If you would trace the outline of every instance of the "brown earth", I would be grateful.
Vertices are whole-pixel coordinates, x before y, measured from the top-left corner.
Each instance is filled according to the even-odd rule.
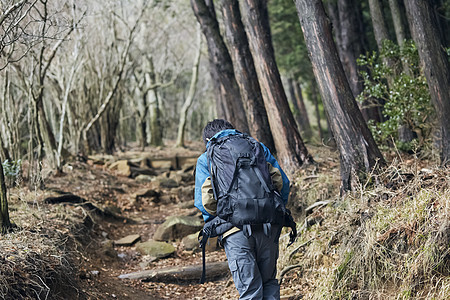
[[[100,160],[77,161],[65,167],[63,176],[52,177],[45,181],[46,193],[41,197],[46,198],[57,190],[72,193],[114,213],[117,218],[92,214],[94,223],[89,226],[85,236],[79,237],[82,247],[80,255],[75,257],[80,285],[88,299],[233,299],[238,297],[231,279],[227,277],[200,285],[197,281],[185,282],[145,282],[138,280],[119,279],[118,275],[144,270],[155,270],[171,266],[201,265],[201,251],[184,251],[179,240],[172,243],[178,249],[172,256],[141,265],[146,258],[137,252],[135,246],[109,247],[102,245],[107,240],[114,241],[131,234],[139,234],[142,242],[151,239],[156,229],[169,216],[198,214],[193,205],[193,193],[188,205],[181,202],[171,189],[162,189],[161,196],[165,201],[150,201],[153,199],[143,198],[136,201],[133,195],[136,191],[152,188],[152,183],[139,182],[131,178],[118,175]],[[144,153],[132,152],[120,153],[115,159],[125,159],[142,155],[149,155],[153,157],[172,157],[176,155],[197,156],[202,152],[194,148],[184,150],[170,148],[152,149]],[[207,253],[207,262],[227,260],[222,248],[214,252]],[[59,205],[73,206],[69,204],[52,204]],[[163,169],[156,172],[162,173]]]

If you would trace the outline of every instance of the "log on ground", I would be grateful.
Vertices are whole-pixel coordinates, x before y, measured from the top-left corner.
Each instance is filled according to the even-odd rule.
[[[126,274],[123,274],[118,277],[121,279],[138,279],[144,281],[172,282],[175,281],[199,281],[202,274],[202,264],[198,265],[193,265],[182,267],[173,267],[165,268],[157,270],[148,270]],[[206,281],[210,280],[222,278],[228,274],[229,274],[228,263],[226,262],[215,262],[213,263],[206,263]]]

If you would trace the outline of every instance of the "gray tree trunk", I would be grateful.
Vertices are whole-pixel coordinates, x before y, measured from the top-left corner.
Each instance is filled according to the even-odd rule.
[[[238,0],[222,0],[222,7],[224,24],[226,31],[226,37],[231,50],[231,55],[234,65],[235,76],[240,89],[242,99],[247,105],[247,120],[249,124],[250,134],[259,141],[266,145],[275,154],[275,146],[261,92],[254,64],[253,58],[251,54],[248,41],[241,18]]]
[[[360,179],[364,178],[379,163],[384,163],[384,159],[375,142],[357,105],[344,72],[333,38],[330,25],[321,0],[296,0],[296,6],[306,43],[313,66],[313,70],[316,78],[333,135],[336,141],[340,155],[341,177],[341,191],[354,190]]]
[[[305,146],[299,132],[292,113],[289,107],[287,99],[275,59],[274,52],[272,45],[267,7],[266,1],[254,0],[246,0],[242,2],[245,9],[245,18],[244,23],[255,65],[266,110],[268,113],[269,122],[277,151],[278,159],[283,168],[290,173],[299,168],[303,163],[313,161]]]
[[[3,233],[7,231],[11,226],[8,208],[7,193],[4,175],[3,166],[0,160],[0,225],[1,223],[0,233]],[[3,147],[3,145],[2,141],[0,141],[1,147]]]
[[[204,34],[206,38],[208,49],[211,75],[215,91],[217,107],[217,112],[219,117],[225,118],[233,124],[235,128],[243,132],[249,132],[249,129],[244,106],[234,74],[233,66],[231,58],[227,48],[223,40],[216,17],[212,1],[208,1],[208,6],[204,0],[191,0],[191,5]]]
[[[409,24],[412,31],[412,35],[418,49],[420,58],[425,74],[431,95],[432,102],[435,108],[441,133],[441,165],[450,165],[450,124],[449,120],[450,112],[450,68],[447,56],[440,38],[436,19],[429,1],[423,0],[409,0],[405,2]]]

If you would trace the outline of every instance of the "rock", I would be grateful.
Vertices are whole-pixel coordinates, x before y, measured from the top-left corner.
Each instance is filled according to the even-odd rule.
[[[120,160],[110,165],[109,168],[111,170],[116,170],[116,172],[119,176],[120,175],[128,177],[131,175],[131,168],[128,161],[126,160]]]
[[[181,202],[178,204],[178,208],[179,207],[183,209],[189,209],[194,208],[194,201],[187,201],[185,202]]]
[[[149,255],[145,256],[144,256],[142,260],[139,264],[139,265],[141,269],[147,269],[151,263],[159,259],[157,257],[147,256]]]
[[[132,234],[134,235],[129,235],[118,240],[113,243],[117,246],[130,246],[137,242],[141,238],[139,234]]]
[[[194,198],[194,187],[190,186],[186,187],[179,187],[176,192],[177,195],[180,202],[184,202],[193,200]]]
[[[148,182],[152,181],[153,176],[140,174],[134,179],[138,182]]]
[[[169,173],[169,178],[174,180],[177,184],[178,187],[181,184],[182,180],[182,175],[172,171],[172,172]]]
[[[199,248],[198,236],[198,232],[189,235],[183,238],[181,242],[182,244],[182,248],[185,250],[198,250]]]
[[[194,250],[201,250],[200,245],[199,247],[198,236],[199,232],[196,233],[192,234],[191,234],[183,238],[181,242],[182,244],[182,248],[189,251]],[[217,237],[213,237],[215,238],[209,238],[207,243],[206,246],[205,250],[210,252],[218,250],[219,248],[217,245]]]
[[[158,227],[154,235],[153,239],[159,241],[169,241],[183,238],[188,235],[197,232],[203,228],[203,221],[199,218],[195,216],[173,216],[168,218],[165,222]]]
[[[176,200],[174,195],[166,193],[162,194],[159,198],[160,202],[164,204],[168,204],[176,202],[174,201]]]
[[[103,242],[102,241],[102,246],[101,251],[102,255],[104,255],[110,258],[115,258],[117,257],[117,253],[115,249],[114,248],[114,242],[111,240],[107,240]]]
[[[176,180],[175,180],[171,178],[161,178],[159,179],[160,185],[161,187],[166,188],[175,188],[179,186],[179,185]]]
[[[163,258],[168,256],[174,253],[175,251],[175,247],[171,244],[164,242],[160,242],[152,240],[142,243],[138,243],[136,246],[136,251],[137,251],[143,255],[147,255],[151,257],[158,258]]]
[[[178,164],[180,169],[185,170],[193,170],[193,169],[197,162],[198,157],[196,156],[194,157],[178,157]]]
[[[149,168],[151,167],[151,163],[149,158],[145,157],[139,162],[140,167],[143,168]]]
[[[137,191],[133,196],[136,200],[139,200],[141,198],[151,198],[153,197],[158,198],[160,195],[160,193],[152,188],[148,189],[142,189]]]
[[[191,173],[180,173],[182,179],[182,183],[183,182],[187,184],[189,184],[194,183],[195,179],[194,174],[190,172]]]
[[[136,167],[134,166],[130,166],[131,173],[130,176],[131,178],[135,178],[139,176],[140,175],[155,176],[156,174],[156,173],[153,169]]]
[[[181,172],[186,173],[193,173],[194,167],[195,169],[196,161],[191,164],[187,164],[182,167]]]
[[[167,159],[161,158],[163,159],[151,159],[150,162],[152,168],[167,169],[173,168],[174,162],[173,164],[173,159]]]

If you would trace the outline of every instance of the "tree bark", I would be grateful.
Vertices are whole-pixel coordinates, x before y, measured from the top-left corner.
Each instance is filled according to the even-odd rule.
[[[371,172],[377,163],[384,163],[384,159],[375,142],[366,124],[353,96],[340,61],[333,38],[330,24],[326,16],[322,2],[318,0],[296,0],[296,6],[306,43],[310,56],[316,78],[333,135],[336,141],[340,154],[341,178],[341,192],[355,189],[359,181],[357,177],[364,178],[367,173]]]
[[[8,208],[7,193],[4,175],[2,160],[0,160],[0,225],[1,223],[0,233],[3,233],[7,231],[11,226]],[[4,142],[0,141],[1,147],[3,147],[3,143]]]
[[[321,124],[321,119],[319,105],[319,100],[317,86],[316,80],[313,77],[311,80],[311,86],[313,102],[314,102],[316,116],[318,129],[320,141],[323,142],[324,138],[323,130]]]
[[[233,66],[230,55],[226,46],[220,33],[219,25],[216,18],[212,1],[209,1],[207,6],[204,0],[191,0],[191,5],[199,23],[206,38],[208,49],[210,65],[210,70],[216,95],[217,111],[219,117],[224,117],[233,124],[236,129],[245,132],[249,132],[248,123],[246,117],[245,110],[234,74]]]
[[[357,65],[357,60],[360,55],[365,53],[366,51],[363,45],[363,40],[364,32],[361,31],[360,21],[361,17],[357,1],[353,0],[338,0],[338,11],[340,26],[339,40],[338,49],[340,58],[348,81],[354,97],[357,97],[363,90],[363,81],[359,74],[360,69]],[[365,100],[360,107],[365,120],[374,120],[378,122],[381,118],[380,112],[377,106],[370,105],[370,102],[377,101],[375,100],[369,101]]]
[[[177,134],[176,147],[184,147],[184,139],[186,123],[187,113],[193,102],[194,96],[196,91],[196,87],[198,82],[198,77],[202,46],[201,30],[198,30],[198,41],[197,48],[198,46],[197,52],[192,69],[192,75],[189,89],[188,94],[182,106],[180,114],[180,120]]]
[[[283,168],[289,172],[293,172],[306,162],[311,162],[312,158],[309,154],[305,146],[298,130],[292,113],[289,107],[287,99],[276,63],[271,38],[268,14],[266,1],[252,0],[243,1],[246,19],[244,23],[250,44],[250,48],[253,56],[266,111],[271,112],[267,115],[277,151],[278,159]]]
[[[340,39],[339,52],[342,64],[354,97],[355,97],[361,93],[363,89],[362,81],[359,75],[358,67],[356,61],[359,56],[365,52],[361,44],[361,37],[363,33],[359,31],[357,16],[358,14],[356,2],[355,0],[338,0],[338,9],[340,24]]]
[[[148,91],[146,100],[149,107],[149,119],[147,124],[148,128],[148,132],[150,133],[149,140],[149,144],[153,146],[163,146],[163,135],[161,123],[161,113],[159,96],[158,91],[158,87],[156,84],[156,76],[152,57],[149,57],[149,68],[145,78],[147,85],[153,87]]]
[[[389,0],[389,6],[390,8],[393,21],[396,38],[397,42],[400,47],[403,47],[405,39],[406,39],[406,27],[403,19],[398,0]],[[403,61],[402,62],[402,66],[403,70],[406,74],[410,74],[410,71],[407,62]]]
[[[440,38],[436,19],[429,1],[421,0],[409,0],[405,2],[409,24],[412,31],[412,35],[418,49],[420,59],[423,66],[430,92],[432,101],[435,108],[441,133],[441,165],[450,165],[450,123],[448,119],[450,115],[450,68],[447,56]]]
[[[234,65],[235,76],[240,89],[242,99],[247,105],[247,120],[249,124],[250,134],[255,138],[264,144],[273,152],[275,152],[275,146],[262,96],[254,64],[253,58],[251,54],[247,38],[241,18],[238,0],[222,0],[222,8],[224,23],[226,31],[226,37],[231,50],[231,55]]]
[[[301,91],[301,88],[298,82],[295,82],[293,78],[288,78],[288,89],[291,96],[292,102],[294,109],[294,116],[297,122],[301,135],[307,139],[311,138],[312,133],[308,116],[306,108]]]
[[[379,52],[383,48],[383,44],[385,40],[390,40],[389,35],[382,8],[381,0],[369,0],[370,11],[372,22],[375,38]],[[395,69],[395,64],[393,60],[388,58],[383,58],[383,62],[390,68],[394,71],[394,74],[397,73]],[[392,78],[388,78],[389,85],[392,85]]]

